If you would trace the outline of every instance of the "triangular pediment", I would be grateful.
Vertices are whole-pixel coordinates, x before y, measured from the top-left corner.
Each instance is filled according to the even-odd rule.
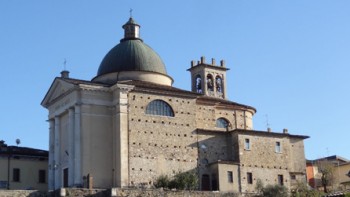
[[[44,98],[41,104],[42,106],[46,107],[48,106],[54,101],[58,98],[64,95],[71,90],[74,89],[74,84],[70,83],[59,78],[56,78],[53,82],[47,93]]]

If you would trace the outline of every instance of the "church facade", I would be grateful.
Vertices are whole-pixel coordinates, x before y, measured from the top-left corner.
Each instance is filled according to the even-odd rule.
[[[157,53],[142,41],[139,34],[140,26],[131,18],[123,25],[124,37],[120,43],[110,50],[102,61],[96,76],[90,81],[69,78],[69,71],[63,71],[61,77],[55,78],[41,104],[49,111],[48,119],[50,124],[49,161],[49,190],[65,187],[83,187],[89,174],[93,179],[94,187],[101,188],[142,186],[152,186],[155,180],[161,175],[173,176],[180,172],[194,172],[198,177],[200,190],[213,190],[243,192],[255,192],[255,185],[259,179],[265,184],[281,184],[291,189],[296,182],[306,180],[304,146],[303,141],[307,136],[289,134],[287,129],[280,133],[254,130],[252,118],[256,112],[255,108],[228,100],[227,95],[226,73],[228,69],[223,60],[217,65],[214,58],[208,63],[203,56],[198,62],[192,61],[189,70],[192,80],[191,91],[179,89],[172,86],[173,80],[166,72],[166,67]]]

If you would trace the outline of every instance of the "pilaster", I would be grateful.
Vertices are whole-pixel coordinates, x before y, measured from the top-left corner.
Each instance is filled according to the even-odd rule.
[[[82,166],[81,161],[81,106],[80,104],[76,104],[74,108],[74,185],[78,186],[81,185],[82,185],[82,179],[81,170]]]
[[[74,114],[74,110],[73,108],[69,108],[68,111],[68,132],[69,138],[68,151],[69,155],[68,168],[69,175],[68,180],[68,184],[69,186],[73,186],[74,184],[74,161],[75,155],[74,144],[74,125],[75,119]]]
[[[58,116],[56,116],[54,122],[55,127],[54,130],[54,160],[53,164],[54,170],[54,188],[57,189],[61,187],[62,183],[62,178],[61,180],[62,173],[60,157],[60,117]]]
[[[113,88],[114,92],[114,98],[115,112],[114,117],[113,140],[113,146],[114,150],[116,150],[113,156],[114,180],[113,181],[114,186],[121,187],[128,186],[129,182],[129,176],[128,143],[128,93],[131,89],[131,86],[117,85],[117,87]]]
[[[55,166],[54,162],[55,158],[55,123],[54,119],[50,119],[49,122],[49,160],[48,179],[48,187],[49,191],[54,190],[55,187],[54,182],[55,177],[54,174]]]

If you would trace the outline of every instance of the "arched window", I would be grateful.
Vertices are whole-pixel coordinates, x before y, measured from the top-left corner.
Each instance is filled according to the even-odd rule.
[[[196,92],[198,93],[202,93],[202,85],[201,82],[202,84],[201,80],[202,82],[201,77],[202,76],[198,75],[195,77],[195,84]]]
[[[209,74],[207,76],[207,88],[209,91],[213,91],[214,89],[214,85],[213,82],[214,84],[213,77],[213,76]]]
[[[227,128],[229,124],[229,122],[227,120],[223,118],[220,118],[216,120],[216,127],[221,128]]]
[[[215,83],[216,81],[216,88],[217,92],[222,92],[223,91],[222,88],[222,80],[220,76],[216,76]]]
[[[146,108],[146,114],[154,115],[167,116],[174,117],[174,113],[170,105],[167,103],[161,100],[154,100],[150,102]]]

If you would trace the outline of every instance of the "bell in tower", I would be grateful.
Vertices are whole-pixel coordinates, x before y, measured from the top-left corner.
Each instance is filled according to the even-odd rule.
[[[221,98],[223,99],[227,99],[226,88],[226,71],[230,69],[225,67],[224,59],[220,61],[220,65],[216,65],[215,58],[212,59],[211,64],[205,62],[205,57],[202,56],[200,61],[194,62],[196,61],[191,61],[191,68],[187,70],[190,71],[191,75],[192,83],[191,87],[192,91],[198,93],[213,97]]]

